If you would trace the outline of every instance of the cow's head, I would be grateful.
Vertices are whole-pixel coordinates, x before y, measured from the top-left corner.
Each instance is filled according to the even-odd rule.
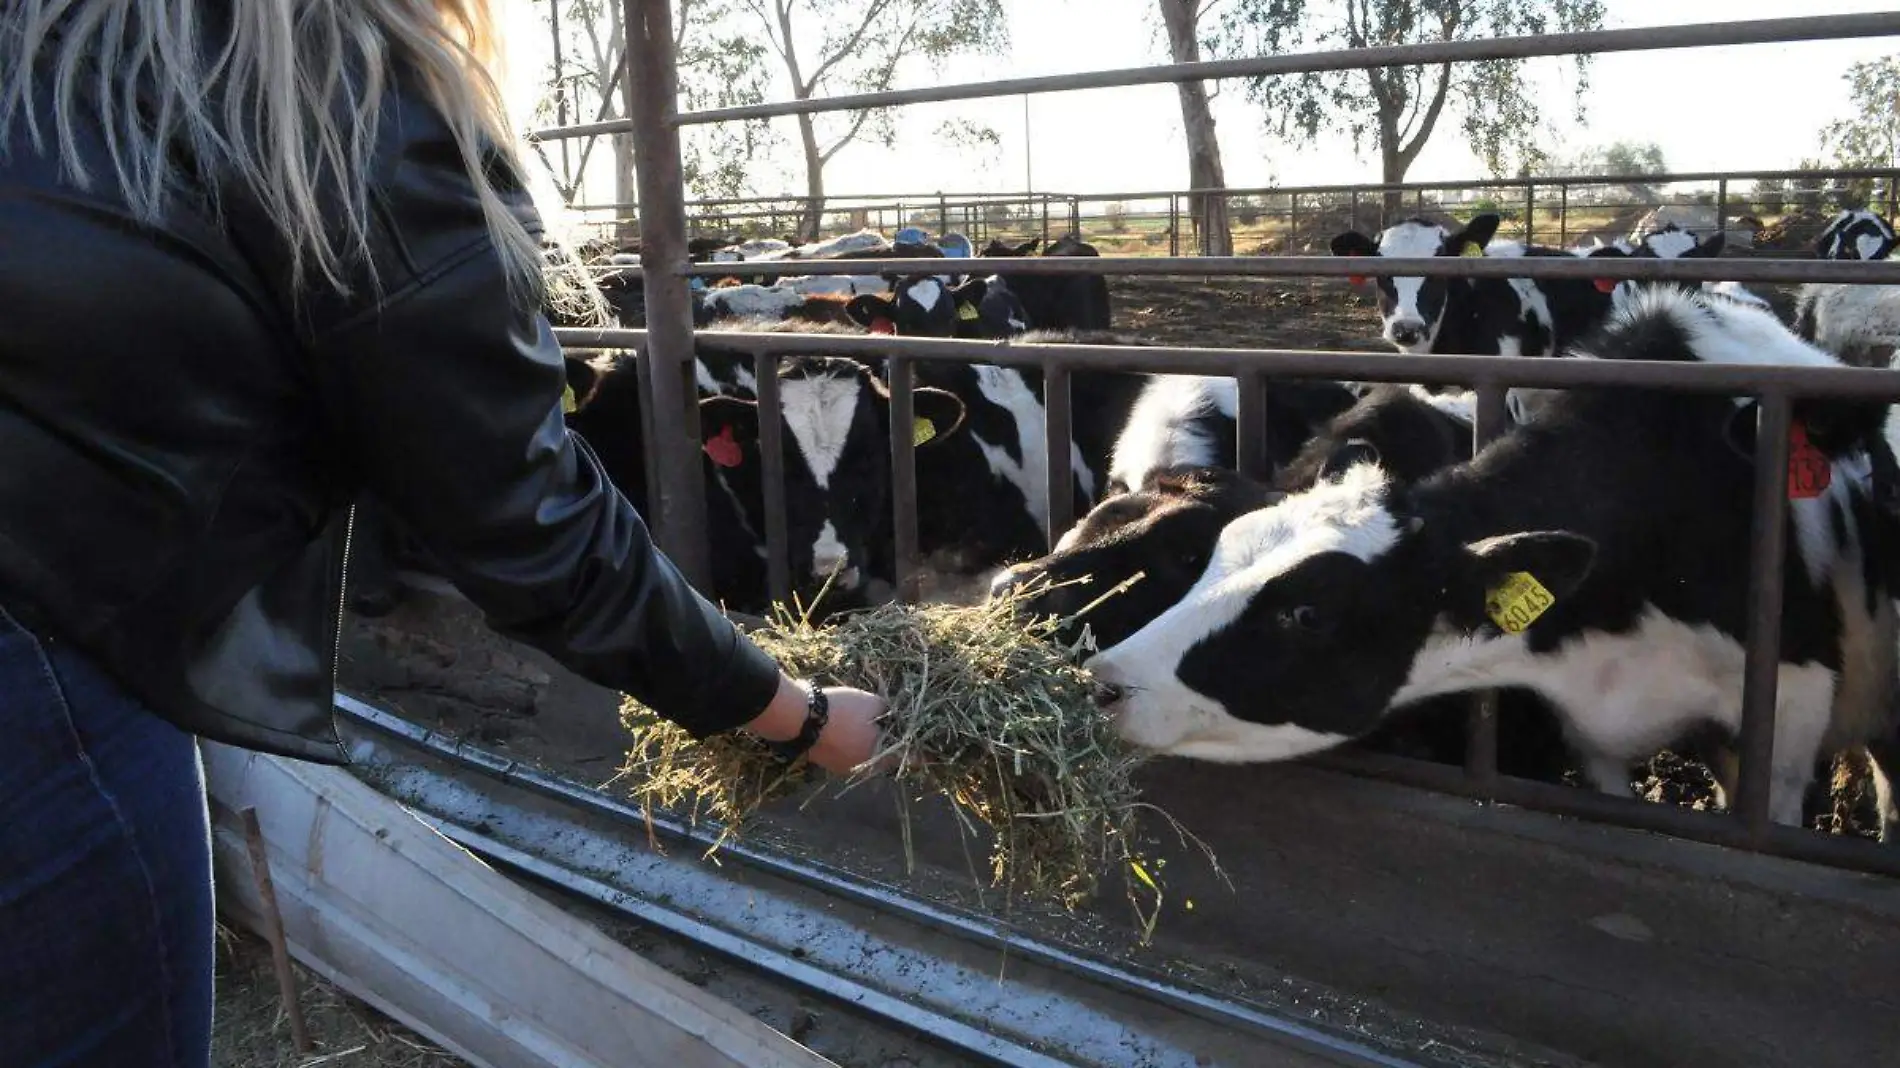
[[[1421,651],[1435,634],[1470,633],[1490,626],[1487,604],[1515,574],[1530,574],[1561,603],[1591,570],[1595,548],[1588,539],[1562,532],[1529,532],[1466,543],[1418,517],[1388,475],[1374,464],[1353,464],[1337,478],[1232,521],[1221,533],[1210,562],[1187,596],[1130,638],[1086,662],[1097,683],[1096,698],[1126,740],[1159,753],[1222,762],[1265,762],[1289,759],[1336,746],[1371,732],[1405,688]]]
[[[1231,520],[1280,496],[1265,486],[1226,468],[1181,466],[1149,471],[1135,490],[1117,495],[1096,506],[1061,538],[1053,552],[1037,560],[1014,565],[992,579],[992,598],[1013,590],[1034,590],[1019,606],[1026,614],[1066,620],[1059,633],[1066,643],[1078,642],[1086,625],[1097,649],[1110,649],[1184,597],[1210,559],[1220,530]]]
[[[1878,214],[1864,209],[1844,211],[1837,215],[1817,238],[1815,248],[1817,257],[1823,259],[1871,261],[1887,259],[1896,245],[1896,235],[1892,226]]]
[[[958,326],[962,320],[976,318],[987,287],[983,279],[972,279],[959,286],[950,286],[938,275],[912,275],[899,280],[889,295],[865,294],[853,297],[846,306],[846,313],[851,321],[872,332],[914,337],[953,337],[959,333]]]
[[[1403,352],[1414,354],[1430,353],[1452,305],[1471,285],[1467,280],[1441,277],[1385,277],[1377,279],[1384,339]],[[1477,215],[1463,227],[1454,231],[1416,217],[1386,229],[1373,239],[1350,229],[1334,237],[1330,245],[1333,255],[1417,258],[1440,256],[1482,256],[1501,220],[1495,212]]]
[[[1033,256],[1042,243],[1042,238],[1036,237],[1017,245],[1008,245],[1000,239],[992,239],[982,252],[983,257],[1021,258]]]
[[[842,595],[856,592],[867,579],[873,539],[884,531],[890,506],[889,395],[882,382],[862,364],[839,356],[786,357],[780,364],[781,423],[785,448],[785,514],[792,582],[803,591],[815,590],[829,581],[833,592]],[[701,400],[700,415],[704,452],[738,498],[752,508],[763,507],[758,404],[755,398],[718,395]],[[913,442],[927,448],[954,435],[962,425],[965,408],[956,396],[930,387],[913,390]]]

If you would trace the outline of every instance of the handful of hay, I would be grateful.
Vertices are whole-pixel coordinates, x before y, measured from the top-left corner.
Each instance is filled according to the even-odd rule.
[[[1073,651],[1052,640],[1058,620],[1019,618],[1017,604],[1036,593],[1033,588],[973,606],[890,604],[850,613],[819,627],[783,608],[749,636],[793,674],[826,685],[852,686],[876,693],[890,704],[881,751],[871,764],[891,767],[890,776],[909,794],[934,791],[947,797],[966,832],[982,825],[992,833],[991,885],[1056,900],[1070,908],[1094,892],[1103,872],[1119,867],[1129,879],[1131,901],[1138,889],[1159,907],[1160,887],[1144,863],[1136,838],[1139,813],[1156,810],[1140,801],[1131,777],[1146,756],[1121,740],[1090,698],[1090,678],[1074,663]],[[628,698],[621,717],[636,739],[621,774],[650,814],[654,805],[713,816],[723,824],[719,843],[738,835],[748,817],[763,804],[795,794],[823,775],[802,762],[784,767],[751,736],[736,732],[695,743],[685,732]],[[907,853],[911,830],[899,796]]]

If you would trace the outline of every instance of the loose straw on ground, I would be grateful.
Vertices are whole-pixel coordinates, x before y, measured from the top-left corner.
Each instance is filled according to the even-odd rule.
[[[1137,840],[1139,815],[1153,811],[1189,838],[1167,815],[1140,800],[1132,776],[1145,756],[1121,740],[1090,698],[1090,679],[1075,663],[1074,651],[1053,640],[1058,620],[1025,618],[1018,608],[1040,591],[1035,585],[974,606],[890,604],[845,614],[819,627],[784,606],[750,637],[791,672],[826,685],[847,685],[875,692],[890,704],[881,752],[869,763],[888,768],[896,782],[908,860],[911,828],[902,798],[918,792],[943,794],[967,832],[982,826],[992,834],[991,885],[1074,906],[1094,893],[1103,872],[1119,869],[1149,933],[1161,902],[1161,887]],[[621,777],[650,814],[655,805],[722,824],[717,846],[736,836],[758,807],[802,792],[824,776],[801,761],[787,769],[746,734],[719,735],[700,743],[629,698],[622,704],[623,721],[636,738]]]

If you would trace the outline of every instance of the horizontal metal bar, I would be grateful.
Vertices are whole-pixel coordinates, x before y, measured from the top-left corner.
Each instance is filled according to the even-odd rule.
[[[1771,389],[1802,396],[1894,401],[1900,398],[1900,370],[1847,367],[1807,367],[1494,356],[1432,355],[1311,350],[1149,346],[1058,345],[850,335],[700,331],[695,338],[705,348],[748,354],[760,352],[848,354],[872,360],[896,355],[925,360],[1022,366],[1058,365],[1072,369],[1223,375],[1260,371],[1271,376],[1434,384],[1471,385],[1480,382],[1537,388],[1622,386],[1729,395],[1752,394]],[[560,328],[555,333],[563,345],[639,347],[645,344],[645,331]]]
[[[1356,183],[1291,186],[1215,187],[1161,190],[1072,193],[965,192],[826,194],[826,214],[895,206],[934,208],[941,198],[952,208],[1050,201],[1078,200],[1084,202],[1165,199],[1172,196],[1224,195],[1230,197],[1316,195],[1476,189],[1512,189],[1529,185],[1572,188],[1602,185],[1633,185],[1656,186],[1695,183],[1796,179],[1815,182],[1817,187],[1832,179],[1877,179],[1900,175],[1900,169],[1890,168],[1785,169],[1682,172],[1652,174],[1543,175],[1524,178],[1479,178],[1388,183]],[[686,201],[688,209],[757,204],[785,204],[800,207],[809,199],[808,193],[792,193],[736,198],[706,198]],[[637,211],[636,201],[570,205],[571,211]]]
[[[1072,256],[946,258],[765,260],[691,264],[680,269],[687,276],[769,274],[778,276],[895,275],[947,273],[989,274],[1247,276],[1523,278],[1527,279],[1713,281],[1799,283],[1900,283],[1900,261],[1853,261],[1749,258],[1509,257],[1444,256],[1412,257],[1312,255],[1308,256],[1206,257]]]
[[[1642,800],[1632,795],[1613,795],[1586,788],[1558,785],[1505,775],[1483,783],[1469,778],[1460,767],[1353,749],[1337,749],[1301,761],[1315,767],[1548,813],[1838,868],[1889,876],[1900,876],[1900,851],[1868,840],[1788,826],[1773,825],[1764,839],[1753,839],[1741,821],[1718,812],[1700,811],[1676,805]]]
[[[1010,79],[767,103],[676,114],[670,121],[680,126],[937,102],[1180,82],[1537,57],[1871,37],[1900,34],[1900,12],[1739,21],[1719,24],[1676,25],[1372,47]],[[535,136],[543,140],[625,132],[633,125],[627,119],[545,130]]]

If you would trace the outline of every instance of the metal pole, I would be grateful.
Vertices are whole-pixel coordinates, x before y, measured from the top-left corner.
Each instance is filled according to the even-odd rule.
[[[1525,188],[1524,241],[1527,246],[1534,243],[1535,184],[1527,181]]]
[[[911,359],[893,355],[888,361],[893,524],[896,596],[900,602],[913,603],[919,599],[917,487],[915,466],[914,415],[914,367]]]
[[[1272,456],[1267,433],[1269,420],[1267,410],[1269,383],[1268,374],[1260,372],[1244,372],[1237,376],[1236,435],[1237,467],[1240,474],[1256,481],[1265,481],[1273,476],[1277,459]]]
[[[1486,690],[1475,695],[1468,719],[1465,770],[1467,776],[1478,783],[1493,784],[1497,777],[1499,694],[1494,690]],[[1506,403],[1507,391],[1505,387],[1492,383],[1482,383],[1477,386],[1476,424],[1474,428],[1474,454],[1505,432],[1510,422]]]
[[[1070,373],[1066,367],[1052,363],[1044,367],[1045,432],[1047,513],[1046,541],[1051,551],[1074,522],[1074,485]]]
[[[633,122],[647,328],[646,388],[653,396],[654,435],[646,444],[656,455],[657,480],[651,510],[658,544],[691,583],[710,595],[710,568],[695,374],[694,328],[690,290],[681,271],[689,265],[678,129],[667,120],[678,104],[670,4],[624,0],[628,110]]]
[[[1025,191],[1032,194],[1034,190],[1032,158],[1032,143],[1030,105],[1031,98],[1029,94],[1023,94],[1025,166]]]
[[[1568,247],[1568,200],[1569,182],[1559,184],[1559,210],[1560,246]]]
[[[1739,796],[1731,800],[1732,812],[1740,816],[1749,839],[1759,848],[1772,831],[1770,800],[1774,751],[1786,533],[1786,508],[1791,425],[1791,402],[1785,393],[1769,390],[1762,395],[1758,414],[1747,601],[1748,632],[1745,651]]]
[[[949,220],[947,199],[940,190],[938,196],[939,218],[939,234],[947,233],[950,227]]]
[[[789,540],[785,507],[786,493],[782,419],[778,417],[781,407],[777,360],[773,353],[756,353],[754,369],[759,416],[759,443],[761,459],[762,498],[767,548],[768,596],[781,603],[789,603],[791,588],[789,565]]]
[[[1716,227],[1716,234],[1725,234],[1728,214],[1728,184],[1727,179],[1718,181]]]

